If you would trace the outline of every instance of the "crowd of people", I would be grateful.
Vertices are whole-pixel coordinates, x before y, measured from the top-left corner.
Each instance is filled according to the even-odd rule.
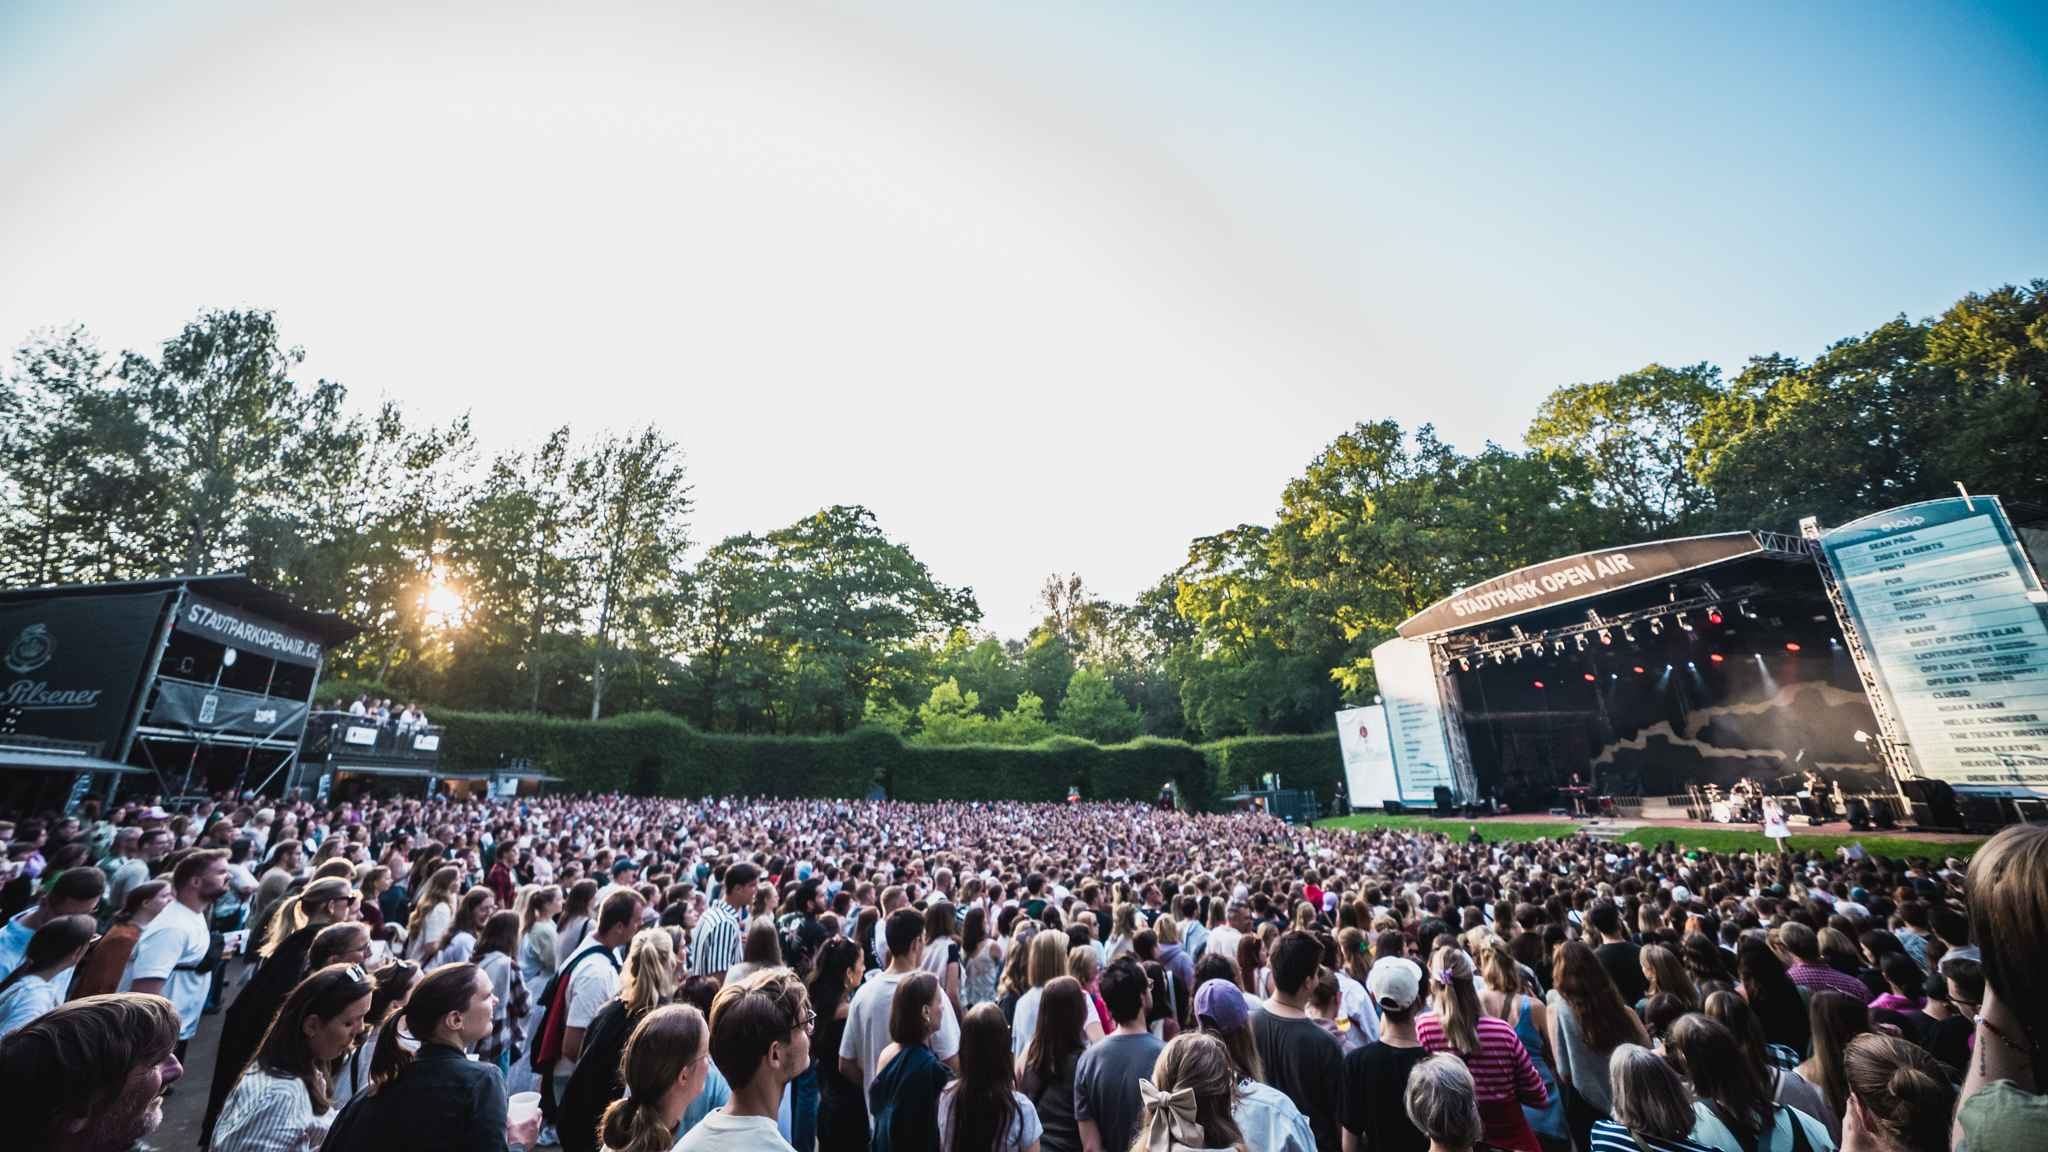
[[[2048,1035],[2048,989],[2028,967],[2048,945],[2048,826],[2007,828],[1968,860],[1788,852],[1721,854],[1578,839],[1495,844],[1412,831],[1302,829],[1256,814],[1204,816],[1115,804],[1026,805],[608,797],[214,802],[174,814],[143,802],[0,824],[10,846],[0,904],[0,1087],[11,1147],[114,1152],[148,1137],[172,1088],[207,1096],[202,1151],[564,1148],[565,1152],[1180,1152],[1459,1152],[1480,1147],[1533,1152],[1999,1152],[2048,1146],[2048,1106],[2035,1066]],[[210,1007],[221,1012],[215,1060],[180,1086],[189,1045]]]

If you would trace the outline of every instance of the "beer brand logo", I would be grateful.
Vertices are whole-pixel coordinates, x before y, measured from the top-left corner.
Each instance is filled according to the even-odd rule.
[[[37,670],[49,662],[54,652],[55,643],[44,624],[36,623],[28,626],[19,633],[7,651],[5,658],[6,667],[17,674],[26,675]]]

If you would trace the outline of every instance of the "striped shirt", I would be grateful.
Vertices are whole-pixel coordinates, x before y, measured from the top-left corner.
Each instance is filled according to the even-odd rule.
[[[276,1075],[252,1063],[243,1073],[224,1103],[212,1137],[212,1152],[295,1152],[320,1146],[336,1114],[333,1109],[316,1117],[305,1086],[297,1077]]]
[[[691,947],[691,974],[723,976],[740,959],[742,938],[742,913],[721,899],[713,902],[700,920]]]
[[[1548,1093],[1529,1055],[1510,1024],[1496,1017],[1480,1016],[1476,1028],[1481,1048],[1478,1055],[1463,1057],[1475,1083],[1477,1100],[1484,1102],[1517,1099],[1532,1106],[1541,1107],[1548,1105]],[[1440,1018],[1433,1013],[1416,1019],[1418,1038],[1423,1047],[1434,1053],[1455,1053],[1445,1034]]]
[[[1686,1138],[1668,1139],[1647,1135],[1632,1136],[1627,1128],[1610,1119],[1602,1119],[1595,1122],[1590,1131],[1590,1152],[1688,1152],[1713,1152],[1704,1146]]]

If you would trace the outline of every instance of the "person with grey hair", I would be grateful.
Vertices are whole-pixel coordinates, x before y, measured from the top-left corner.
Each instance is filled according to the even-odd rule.
[[[1419,1062],[1409,1075],[1405,1099],[1407,1117],[1429,1140],[1430,1152],[1468,1152],[1478,1143],[1483,1131],[1474,1081],[1462,1058],[1447,1053],[1434,1055]]]
[[[1614,1118],[1597,1120],[1591,1128],[1590,1152],[1712,1152],[1689,1138],[1696,1120],[1691,1093],[1671,1065],[1651,1050],[1636,1044],[1622,1044],[1615,1049],[1609,1062]]]

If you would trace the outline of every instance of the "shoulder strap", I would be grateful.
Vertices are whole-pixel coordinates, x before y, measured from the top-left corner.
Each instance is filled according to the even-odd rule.
[[[1780,1104],[1778,1110],[1784,1113],[1786,1122],[1791,1125],[1793,1144],[1793,1152],[1812,1152],[1812,1148],[1798,1113],[1790,1107]]]

